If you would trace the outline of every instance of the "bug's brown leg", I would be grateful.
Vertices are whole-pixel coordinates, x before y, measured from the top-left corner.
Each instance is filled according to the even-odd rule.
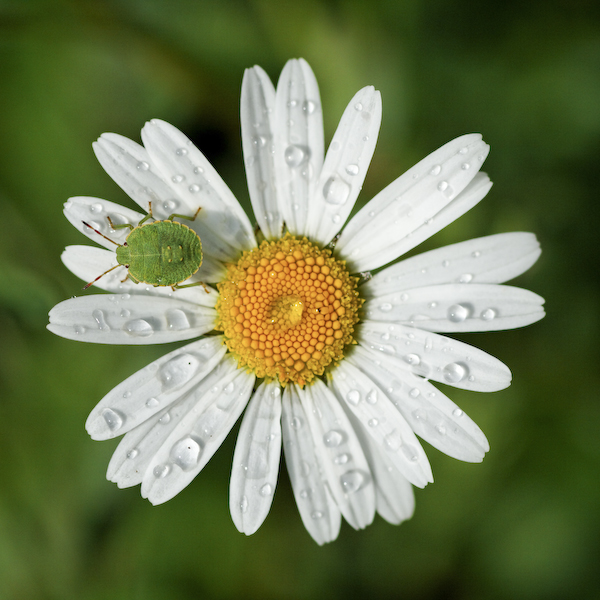
[[[196,212],[193,216],[184,215],[175,213],[171,214],[166,220],[172,221],[174,217],[178,217],[182,219],[193,221],[195,220],[199,213],[202,207],[199,207]]]
[[[154,218],[152,212],[152,203],[150,200],[149,205],[149,209],[148,214],[139,221],[138,226],[138,227],[142,225],[144,222],[150,218]]]

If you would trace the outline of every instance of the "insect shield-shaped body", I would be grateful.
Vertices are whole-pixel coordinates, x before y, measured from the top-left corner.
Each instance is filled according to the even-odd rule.
[[[114,225],[108,216],[111,228],[115,229],[127,227],[131,229],[123,245],[118,244],[93,228],[99,234],[118,246],[116,252],[117,264],[84,287],[86,289],[107,273],[121,265],[128,269],[127,277],[136,283],[144,283],[156,286],[169,286],[174,290],[179,288],[205,284],[200,282],[184,285],[180,285],[197,272],[202,263],[203,258],[201,241],[197,233],[184,224],[172,220],[177,217],[194,221],[201,208],[192,216],[172,214],[166,220],[144,223],[153,216],[150,204],[149,213],[135,227],[130,224]],[[91,226],[84,222],[87,228]]]

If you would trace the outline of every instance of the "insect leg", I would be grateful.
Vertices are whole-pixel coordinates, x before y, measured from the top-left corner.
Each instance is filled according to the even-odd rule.
[[[196,282],[194,283],[182,285],[177,284],[171,287],[174,292],[177,289],[187,288],[196,286],[201,285],[202,285],[206,293],[210,293],[209,289],[208,289],[204,283],[205,282]]]
[[[106,271],[100,275],[92,281],[85,286],[84,285],[83,290],[87,289],[91,286],[102,277],[111,271],[122,265],[118,264],[117,264]]]
[[[152,212],[152,203],[153,202],[149,201],[149,210],[148,214],[139,221],[138,226],[138,227],[142,225],[144,222],[150,218],[154,218]]]
[[[189,221],[194,221],[199,213],[202,207],[199,207],[196,212],[193,216],[184,215],[175,213],[171,214],[166,220],[172,221],[174,217],[178,217],[182,219],[191,220]]]
[[[120,224],[114,224],[111,219],[110,216],[107,216],[107,219],[111,228],[114,230],[128,227],[132,230],[135,229],[133,225],[128,223]]]

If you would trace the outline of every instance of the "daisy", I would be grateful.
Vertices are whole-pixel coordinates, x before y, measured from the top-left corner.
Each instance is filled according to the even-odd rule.
[[[131,281],[124,265],[102,276],[95,285],[109,292],[70,299],[51,309],[49,330],[65,338],[108,344],[148,344],[197,339],[150,364],[110,391],[91,413],[85,426],[93,439],[102,440],[125,434],[110,462],[107,477],[121,488],[141,484],[141,494],[156,505],[172,498],[194,479],[243,413],[232,466],[229,507],[236,527],[246,534],[254,533],[267,516],[275,490],[282,447],[301,519],[319,545],[337,538],[342,515],[354,529],[370,525],[376,512],[393,524],[411,517],[414,507],[413,486],[423,487],[434,479],[417,435],[451,457],[470,462],[480,462],[489,447],[483,432],[432,381],[468,390],[493,391],[508,387],[512,374],[502,362],[484,352],[442,334],[509,329],[533,323],[543,317],[542,298],[528,291],[501,284],[527,270],[541,254],[534,234],[507,233],[471,240],[391,263],[471,208],[487,194],[492,182],[480,169],[489,149],[478,134],[464,135],[442,146],[388,186],[349,219],[374,150],[381,120],[381,97],[372,86],[361,89],[350,102],[325,155],[319,87],[308,64],[302,59],[288,61],[275,88],[260,66],[247,70],[242,83],[241,106],[242,143],[251,202],[258,224],[257,233],[236,199],[207,160],[178,129],[160,120],[150,121],[142,130],[143,147],[117,134],[104,134],[93,146],[101,165],[142,209],[140,213],[98,198],[72,197],[65,205],[65,217],[88,238],[106,248],[68,246],[61,259],[73,273],[88,282],[117,264],[113,244],[97,232],[121,244],[129,231],[109,224],[138,223],[151,208],[155,219],[202,210],[190,225],[202,239],[204,261],[190,281],[213,285],[174,290]]]

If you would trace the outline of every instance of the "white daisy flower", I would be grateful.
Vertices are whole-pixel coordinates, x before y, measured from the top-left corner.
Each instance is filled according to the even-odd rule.
[[[501,284],[527,270],[541,254],[534,234],[506,233],[455,244],[384,267],[466,212],[485,196],[492,184],[480,168],[489,150],[478,134],[464,135],[441,147],[385,188],[348,222],[374,150],[381,119],[381,97],[372,86],[360,90],[349,103],[326,154],[318,86],[309,65],[302,59],[287,62],[276,89],[262,69],[256,66],[244,74],[241,101],[242,142],[251,201],[260,230],[258,240],[244,211],[211,165],[181,132],[163,121],[153,120],[142,129],[143,147],[119,135],[103,134],[93,148],[106,171],[142,209],[140,213],[94,197],[70,198],[64,211],[71,224],[103,248],[68,246],[61,258],[72,272],[88,282],[117,264],[112,241],[122,245],[129,231],[111,224],[138,224],[151,207],[155,219],[202,210],[189,226],[200,235],[205,258],[188,283],[202,281],[217,287],[177,289],[133,282],[123,265],[101,277],[95,285],[111,293],[68,299],[51,310],[49,330],[68,339],[111,344],[151,344],[199,338],[147,366],[110,391],[90,414],[86,426],[93,439],[102,440],[125,434],[110,462],[107,477],[121,488],[141,484],[141,494],[156,505],[172,498],[196,477],[244,411],[235,451],[230,485],[230,509],[235,526],[248,535],[257,530],[269,511],[276,485],[282,444],[296,501],[306,528],[319,545],[337,538],[342,516],[357,530],[371,523],[376,512],[394,524],[411,517],[414,507],[412,485],[423,487],[432,480],[432,471],[417,435],[448,455],[464,461],[480,462],[489,446],[483,432],[431,381],[475,391],[501,390],[510,384],[510,370],[495,357],[441,334],[508,329],[532,323],[543,317],[542,298],[531,292]]]

